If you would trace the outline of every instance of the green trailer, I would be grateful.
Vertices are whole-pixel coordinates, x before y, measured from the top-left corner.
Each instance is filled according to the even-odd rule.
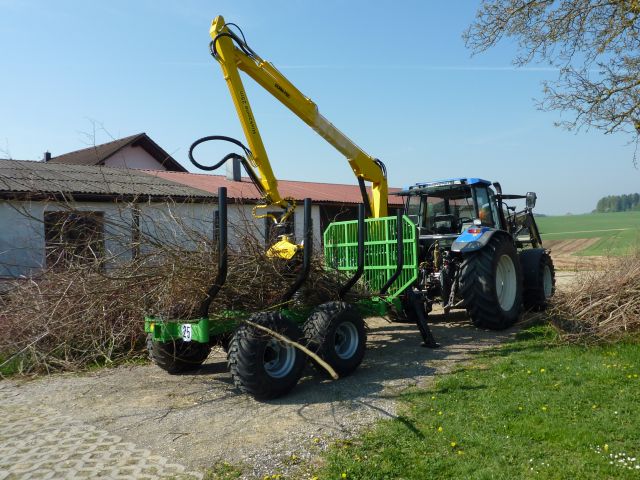
[[[226,189],[219,189],[219,255],[217,276],[201,306],[199,318],[182,319],[147,317],[145,321],[150,356],[157,365],[173,375],[199,368],[209,354],[212,346],[221,344],[227,352],[228,365],[237,388],[259,399],[275,398],[288,392],[296,385],[308,360],[304,351],[282,340],[281,336],[306,347],[327,363],[340,377],[352,373],[362,361],[366,347],[366,332],[363,318],[372,315],[385,315],[389,309],[402,310],[399,296],[409,290],[418,277],[418,242],[416,225],[406,216],[401,214],[391,217],[365,219],[363,205],[359,209],[358,220],[331,223],[323,234],[325,267],[339,271],[346,280],[339,290],[337,300],[317,305],[292,306],[291,298],[301,287],[309,274],[312,251],[311,201],[307,199],[304,205],[304,245],[302,266],[295,281],[276,303],[285,307],[250,314],[236,311],[224,311],[212,318],[208,314],[212,301],[225,284],[228,262]],[[348,294],[356,284],[365,292],[375,292],[365,300],[347,302]]]

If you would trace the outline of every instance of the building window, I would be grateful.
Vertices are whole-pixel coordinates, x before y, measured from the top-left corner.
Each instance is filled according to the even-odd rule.
[[[103,212],[78,212],[56,211],[54,212],[45,212],[44,217],[46,262],[47,268],[66,268],[73,265],[93,265],[100,266],[104,258],[104,217]]]

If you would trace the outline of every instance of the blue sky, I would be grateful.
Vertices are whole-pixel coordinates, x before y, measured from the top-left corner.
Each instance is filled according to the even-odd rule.
[[[589,212],[603,195],[640,191],[640,172],[632,164],[633,150],[624,136],[605,136],[596,131],[573,133],[552,126],[561,114],[536,110],[534,99],[541,97],[541,80],[554,78],[558,73],[539,64],[521,70],[510,67],[515,47],[507,43],[472,59],[460,36],[473,18],[478,1],[270,1],[190,1],[148,0],[72,1],[0,0],[0,148],[16,159],[40,159],[47,148],[55,155],[87,146],[97,124],[96,143],[144,131],[186,166],[189,143],[206,134],[222,134],[244,139],[218,64],[208,55],[210,21],[219,14],[242,27],[251,47],[285,73],[296,86],[317,103],[322,113],[366,151],[386,162],[391,186],[457,176],[477,176],[501,182],[506,193],[538,192],[538,212],[553,214]],[[355,183],[351,170],[343,158],[297,118],[247,78],[247,90],[276,175],[283,179]],[[229,149],[213,149],[206,152],[214,161]]]

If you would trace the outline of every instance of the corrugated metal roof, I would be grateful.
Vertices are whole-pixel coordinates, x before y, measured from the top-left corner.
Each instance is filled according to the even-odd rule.
[[[177,197],[214,198],[213,192],[208,192],[163,178],[150,175],[140,170],[113,168],[98,166],[74,165],[14,160],[0,160],[0,193],[76,194],[116,196],[125,195],[129,196],[142,195],[156,197]]]
[[[278,180],[278,189],[283,197],[291,197],[301,202],[304,198],[311,198],[313,202],[344,204],[355,204],[362,203],[362,199],[359,186],[355,185],[336,184],[283,180]],[[148,174],[177,182],[212,193],[217,193],[218,187],[227,187],[229,198],[257,201],[261,198],[259,192],[248,178],[244,177],[241,182],[228,180],[226,176],[216,175],[144,170]],[[396,206],[401,206],[403,202],[402,198],[395,196],[389,196],[389,205]],[[390,188],[390,193],[401,190],[397,188]]]

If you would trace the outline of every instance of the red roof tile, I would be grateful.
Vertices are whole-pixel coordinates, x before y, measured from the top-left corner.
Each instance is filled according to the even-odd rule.
[[[278,187],[282,197],[292,197],[299,201],[309,197],[315,202],[347,204],[356,204],[362,202],[359,186],[353,185],[322,183],[286,180],[278,180]],[[144,170],[146,173],[212,193],[216,194],[219,187],[227,187],[227,194],[229,198],[249,200],[259,200],[261,197],[258,191],[248,178],[243,177],[241,182],[228,180],[225,175],[217,175]],[[396,206],[402,206],[402,197],[394,196],[389,196],[389,205]],[[390,193],[401,190],[397,188],[389,188]]]

